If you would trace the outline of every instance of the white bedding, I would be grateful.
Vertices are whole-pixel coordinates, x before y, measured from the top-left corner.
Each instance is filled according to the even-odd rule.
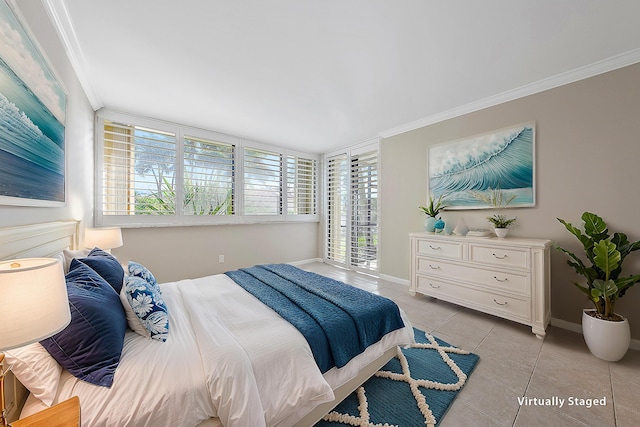
[[[387,348],[413,342],[412,327],[404,315],[406,327],[391,333],[341,369],[332,369],[322,376],[304,337],[292,326],[225,275],[215,275],[197,279],[160,284],[170,317],[169,338],[164,342],[147,339],[131,331],[127,332],[121,361],[111,388],[100,387],[82,381],[63,370],[56,402],[78,395],[81,402],[82,427],[144,426],[195,426],[208,418],[217,417],[227,427],[291,426],[319,404],[333,400],[333,390],[355,376],[360,368],[381,355]],[[32,406],[24,406],[23,416],[34,410]]]

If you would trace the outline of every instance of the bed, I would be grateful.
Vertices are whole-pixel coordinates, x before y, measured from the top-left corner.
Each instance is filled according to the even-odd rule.
[[[39,362],[41,371],[51,364],[48,384],[25,384],[31,392],[22,410],[23,417],[75,395],[80,397],[83,426],[261,426],[311,426],[394,356],[396,347],[413,342],[412,328],[404,313],[400,311],[404,326],[390,331],[350,360],[321,372],[317,362],[317,355],[299,330],[224,273],[211,276],[158,284],[168,316],[168,331],[164,341],[143,336],[130,328],[125,331],[121,355],[109,388],[79,379],[68,370],[61,369],[56,381],[56,361],[45,353],[39,355],[46,363]],[[58,256],[62,249],[77,249],[77,224],[69,221],[1,229],[2,259],[30,256]],[[45,375],[40,373],[37,380],[42,383]]]

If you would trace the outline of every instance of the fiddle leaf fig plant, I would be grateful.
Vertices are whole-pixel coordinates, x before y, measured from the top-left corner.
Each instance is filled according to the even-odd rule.
[[[585,294],[594,305],[596,310],[596,317],[606,320],[619,321],[623,318],[614,312],[615,302],[624,295],[629,288],[640,281],[640,274],[621,278],[622,265],[627,255],[633,251],[640,249],[640,241],[630,242],[624,233],[615,233],[610,236],[606,222],[598,215],[588,212],[584,212],[581,217],[584,223],[584,233],[578,228],[560,218],[557,218],[571,234],[575,236],[583,246],[586,262],[575,254],[559,246],[555,247],[570,257],[566,263],[585,279],[586,283],[573,282],[577,288]]]

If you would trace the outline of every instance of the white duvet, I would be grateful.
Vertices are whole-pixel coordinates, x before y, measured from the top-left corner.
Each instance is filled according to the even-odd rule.
[[[392,346],[413,342],[412,328],[408,322],[405,328],[391,333],[343,368],[330,370],[323,376],[318,369],[306,340],[295,328],[223,274],[162,284],[161,289],[170,315],[170,331],[166,343],[147,339],[129,330],[126,335],[122,357],[112,388],[99,387],[79,380],[63,371],[56,401],[62,401],[74,395],[80,396],[82,427],[122,427],[195,426],[208,418],[219,417],[221,423],[228,427],[291,426],[318,405],[334,398],[332,390],[354,376],[360,368]]]

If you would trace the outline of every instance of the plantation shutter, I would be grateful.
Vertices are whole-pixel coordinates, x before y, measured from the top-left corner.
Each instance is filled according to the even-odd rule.
[[[283,176],[282,155],[278,153],[269,151],[250,148],[244,148],[244,215],[281,215],[283,203]]]
[[[350,243],[350,265],[367,270],[377,270],[378,221],[377,209],[378,191],[378,153],[376,148],[375,150],[356,154],[352,153],[350,172],[351,176],[350,185],[351,192]]]
[[[341,154],[327,159],[326,170],[327,174],[326,189],[326,202],[327,206],[326,229],[326,258],[333,262],[341,264],[346,264],[347,256],[347,227],[348,205],[348,185],[347,154]]]
[[[103,165],[101,192],[101,214],[106,216],[117,215],[176,215],[176,208],[175,168],[176,164],[176,135],[169,132],[104,120]]]
[[[297,156],[288,155],[287,160],[287,215],[317,215],[317,209],[316,196],[317,190],[316,180],[317,172],[317,163],[315,159],[309,159]]]
[[[235,148],[233,144],[223,143],[195,137],[184,136],[183,171],[183,190],[184,194],[183,211],[184,215],[234,215],[234,198]]]

